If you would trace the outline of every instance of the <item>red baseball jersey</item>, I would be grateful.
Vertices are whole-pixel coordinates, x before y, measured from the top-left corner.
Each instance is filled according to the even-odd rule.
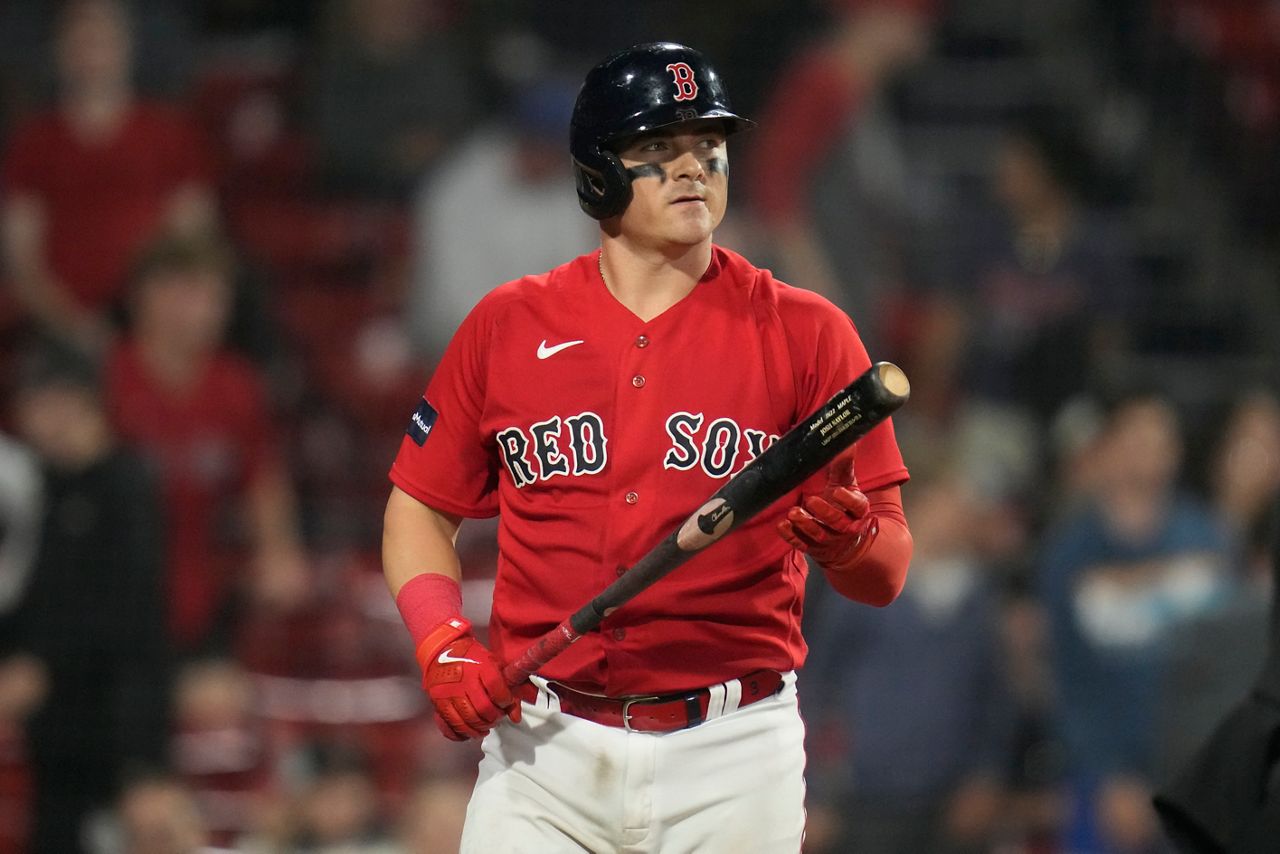
[[[732,252],[715,246],[708,271],[689,295],[656,318],[644,322],[612,297],[599,272],[597,250],[549,272],[505,284],[486,296],[459,327],[414,413],[390,475],[399,488],[435,509],[469,518],[499,515],[499,557],[489,642],[500,659],[509,660],[616,579],[754,457],[871,365],[850,318],[813,292],[787,286]],[[763,667],[786,671],[802,664],[807,650],[799,631],[807,563],[776,534],[775,525],[809,482],[629,602],[540,672],[548,678],[613,696],[674,691],[723,681]],[[855,445],[855,472],[864,491],[897,484],[908,478],[888,421]]]
[[[103,140],[87,141],[77,136],[59,110],[41,114],[15,131],[0,167],[0,181],[11,194],[35,194],[45,206],[47,218],[47,261],[73,297],[85,308],[99,311],[121,296],[133,257],[163,227],[174,193],[187,184],[211,185],[214,172],[197,128],[182,112],[145,101],[132,106],[118,131]]]

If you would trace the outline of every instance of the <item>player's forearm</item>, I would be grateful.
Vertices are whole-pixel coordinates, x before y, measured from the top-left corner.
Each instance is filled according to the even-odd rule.
[[[454,543],[461,518],[438,512],[394,486],[385,511],[382,550],[384,575],[392,595],[397,596],[405,583],[423,572],[434,572],[459,581],[462,572]]]
[[[869,492],[870,512],[875,524],[869,530],[870,541],[852,565],[838,568],[822,566],[827,578],[834,588],[845,597],[878,607],[891,603],[900,593],[904,585],[913,549],[913,541],[902,510],[899,486]]]
[[[384,516],[383,555],[385,577],[413,644],[414,655],[423,672],[423,688],[432,701],[439,730],[451,741],[482,737],[506,714],[516,723],[521,717],[520,705],[502,675],[499,662],[474,636],[470,622],[463,617],[459,562],[454,544],[461,518],[431,508],[394,486]]]
[[[878,607],[890,604],[899,594],[904,586],[912,549],[912,539],[909,531],[905,525],[893,519],[880,519],[875,538],[856,566],[846,570],[836,571],[825,568],[828,580],[836,590],[847,598]]]

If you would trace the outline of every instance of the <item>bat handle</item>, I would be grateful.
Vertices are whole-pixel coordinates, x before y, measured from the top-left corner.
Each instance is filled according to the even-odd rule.
[[[532,644],[517,658],[502,666],[503,679],[512,687],[524,682],[541,667],[564,651],[582,636],[572,626],[570,617],[545,634]]]

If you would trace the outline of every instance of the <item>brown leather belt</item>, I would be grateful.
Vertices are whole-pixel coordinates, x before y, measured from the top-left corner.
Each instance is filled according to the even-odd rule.
[[[782,674],[772,670],[758,670],[721,685],[664,695],[646,695],[618,698],[611,698],[581,692],[555,682],[548,682],[548,690],[559,699],[560,711],[600,724],[642,732],[669,732],[694,727],[706,721],[711,708],[713,718],[725,713],[725,696],[735,694],[735,687],[740,686],[740,695],[735,708],[741,708],[778,693],[783,683]],[[531,704],[536,702],[540,690],[533,684],[525,681],[515,691],[520,699]],[[718,694],[718,709],[712,709],[712,698]]]

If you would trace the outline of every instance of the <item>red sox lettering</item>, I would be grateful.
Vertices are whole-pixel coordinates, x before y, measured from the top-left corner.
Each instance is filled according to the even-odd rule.
[[[591,411],[562,419],[558,415],[536,423],[526,430],[513,426],[500,431],[495,436],[502,458],[514,485],[518,488],[556,476],[582,476],[596,474],[603,470],[607,461],[607,439],[600,416]],[[561,439],[567,443],[562,450]]]
[[[569,417],[554,416],[526,427],[512,426],[499,431],[495,437],[504,464],[515,486],[520,488],[558,476],[581,476],[599,474],[606,466],[608,438],[601,417],[592,411]],[[664,424],[670,445],[661,454],[664,469],[689,470],[700,466],[709,478],[722,479],[731,476],[760,454],[779,437],[754,428],[742,428],[733,418],[721,417],[708,422],[703,414],[680,411],[669,416]]]
[[[778,439],[778,435],[751,428],[742,428],[731,418],[718,418],[711,422],[699,442],[699,433],[705,420],[702,413],[692,413],[680,411],[668,416],[665,427],[672,445],[663,458],[664,469],[689,470],[700,464],[710,478],[723,478],[735,473],[760,454],[769,445]]]

